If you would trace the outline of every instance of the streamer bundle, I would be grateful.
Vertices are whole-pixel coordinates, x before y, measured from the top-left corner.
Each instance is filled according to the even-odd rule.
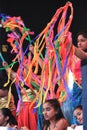
[[[19,97],[21,96],[19,91],[19,87],[28,99],[28,96],[32,98],[32,95],[27,94],[25,86],[31,90],[34,95],[34,97],[32,101],[30,106],[33,106],[34,103],[37,103],[36,107],[38,107],[48,98],[57,98],[60,102],[61,103],[65,101],[69,92],[69,90],[67,84],[68,75],[69,63],[71,62],[71,58],[69,58],[73,55],[74,51],[72,47],[72,38],[70,30],[69,32],[70,27],[73,17],[73,10],[72,3],[68,2],[64,6],[59,8],[54,15],[51,20],[38,36],[33,39],[31,39],[31,35],[35,34],[30,29],[26,27],[21,17],[15,17],[7,16],[3,14],[0,15],[1,19],[0,23],[2,27],[6,30],[7,34],[7,41],[12,48],[11,52],[12,56],[15,52],[15,57],[12,61],[11,65],[9,67],[9,65],[4,69],[9,69],[8,78],[8,83],[11,78],[12,69],[16,62],[20,63],[19,64],[18,70],[15,75],[13,80],[12,83],[15,82]],[[0,56],[3,62],[5,60],[4,59],[2,55],[0,55]],[[27,47],[24,49],[22,48],[26,45],[24,44],[27,43]],[[40,73],[38,74],[39,69],[41,69]]]

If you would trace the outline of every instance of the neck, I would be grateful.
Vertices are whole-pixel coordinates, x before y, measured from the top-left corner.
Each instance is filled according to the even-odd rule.
[[[51,130],[53,130],[56,126],[56,122],[57,121],[54,120],[50,121],[50,127],[49,125],[50,129]]]

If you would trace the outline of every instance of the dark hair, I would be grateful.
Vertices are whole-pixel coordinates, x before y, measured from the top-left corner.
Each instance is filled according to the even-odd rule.
[[[13,116],[11,111],[9,110],[11,109],[6,108],[2,108],[0,109],[1,111],[5,118],[6,117],[8,116],[10,118],[7,120],[7,124],[8,123],[11,125],[17,125],[17,122],[14,116]]]
[[[7,74],[5,70],[1,71],[0,72],[0,89],[8,89],[7,85],[5,88],[4,85],[7,81],[8,79]],[[2,66],[1,65],[1,67],[2,67]]]
[[[55,116],[55,120],[57,121],[61,119],[62,118],[64,118],[63,112],[62,112],[59,101],[56,99],[48,99],[50,100],[46,100],[45,103],[49,103],[54,109],[56,112],[57,110],[57,114]],[[46,126],[46,130],[47,130],[47,129],[49,126],[50,122],[46,120],[43,118],[43,127]]]
[[[83,35],[83,37],[87,38],[87,30],[81,30],[83,31],[79,31],[77,34],[77,38],[79,35]]]
[[[82,110],[82,105],[79,105],[75,107],[74,110],[74,112],[77,108],[78,109]]]

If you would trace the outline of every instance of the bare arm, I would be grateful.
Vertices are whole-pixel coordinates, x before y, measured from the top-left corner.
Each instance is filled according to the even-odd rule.
[[[8,90],[6,90],[0,89],[0,97],[4,97],[8,95]]]
[[[87,57],[87,53],[80,49],[76,47],[75,48],[75,54],[78,58],[82,59],[86,59]]]
[[[52,130],[67,130],[68,126],[68,123],[66,119],[60,119],[57,123],[55,128]]]

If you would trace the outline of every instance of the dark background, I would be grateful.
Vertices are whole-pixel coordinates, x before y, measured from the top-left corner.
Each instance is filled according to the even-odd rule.
[[[35,32],[34,37],[38,35],[46,26],[50,21],[57,10],[59,8],[62,6],[64,6],[68,0],[0,0],[0,13],[5,13],[6,15],[15,16],[21,16],[22,20],[23,18],[24,24],[25,24],[27,28],[32,29],[30,30]],[[81,30],[87,29],[87,0],[71,0],[69,1],[73,3],[72,4],[74,9],[74,13],[73,20],[71,25],[70,30],[72,33],[73,40],[73,44],[77,45],[76,44],[76,34]],[[0,50],[3,54],[5,58],[6,61],[10,62],[13,57],[9,54],[9,50],[10,48],[11,47],[7,46],[7,52],[3,53],[2,50],[2,46],[3,44],[7,44],[6,41],[5,36],[6,38],[5,30],[3,33],[3,31],[0,27]],[[7,53],[8,51],[8,55]]]
[[[0,0],[0,12],[3,13],[8,14],[6,15],[17,16],[21,16],[24,21],[25,25],[29,28],[35,32],[35,35],[39,34],[46,26],[49,21],[50,21],[52,17],[55,13],[58,8],[65,5],[65,3],[69,0]],[[73,35],[74,45],[75,43],[75,36],[77,32],[83,29],[86,29],[87,27],[87,4],[86,0],[70,0],[70,2],[72,2],[74,10],[74,16],[73,21],[71,27],[71,31]]]

